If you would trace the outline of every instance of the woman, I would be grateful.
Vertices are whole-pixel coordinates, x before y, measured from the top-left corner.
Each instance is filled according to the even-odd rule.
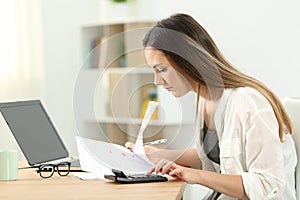
[[[296,163],[296,156],[293,142],[290,134],[292,130],[290,119],[278,98],[264,85],[255,79],[245,75],[232,66],[223,56],[207,32],[190,16],[183,14],[176,14],[157,23],[144,38],[145,56],[149,65],[153,67],[155,75],[155,84],[164,87],[176,97],[180,97],[193,90],[197,95],[198,107],[197,112],[199,123],[199,138],[197,148],[190,148],[178,156],[178,152],[170,150],[159,150],[154,147],[146,146],[145,150],[149,158],[157,165],[149,170],[148,174],[153,172],[171,175],[191,184],[200,184],[210,188],[215,191],[209,198],[212,199],[295,199],[294,180],[285,181],[286,177],[293,177]],[[126,147],[133,148],[133,144],[127,143]],[[285,142],[285,151],[281,149]]]

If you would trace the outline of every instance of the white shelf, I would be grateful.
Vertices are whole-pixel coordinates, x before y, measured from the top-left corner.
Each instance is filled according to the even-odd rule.
[[[123,67],[115,68],[117,67],[101,68],[93,68],[89,69],[87,68],[83,68],[82,73],[89,74],[100,74],[104,73],[111,74],[133,74],[137,75],[141,74],[141,75],[145,74],[149,74],[149,75],[153,74],[154,75],[153,69],[151,67],[144,65],[146,66],[134,67]]]
[[[142,119],[138,118],[121,118],[105,117],[107,118],[89,119],[85,121],[88,123],[97,123],[114,124],[134,124],[141,125],[142,121]],[[165,122],[158,120],[152,120],[149,122],[149,126],[173,126],[177,125],[178,127],[179,123],[177,122]],[[194,123],[192,122],[185,122],[182,124],[187,125],[191,125]]]
[[[122,24],[137,24],[142,23],[140,24],[149,23],[154,23],[153,20],[139,20],[132,18],[126,18],[128,19],[118,20],[111,20],[101,21],[89,22],[82,24],[81,28],[91,28],[103,26],[115,25]]]
[[[117,68],[108,68],[104,69],[105,72],[113,74],[137,74],[135,75],[142,74],[153,74],[153,70],[150,67],[146,66],[143,66],[139,67],[133,67]]]

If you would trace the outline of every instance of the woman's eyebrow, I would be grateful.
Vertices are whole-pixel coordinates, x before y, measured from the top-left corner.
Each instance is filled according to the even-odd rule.
[[[164,63],[161,63],[153,65],[153,68],[155,68]]]

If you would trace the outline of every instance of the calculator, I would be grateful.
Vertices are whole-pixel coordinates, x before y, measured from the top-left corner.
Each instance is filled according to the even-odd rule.
[[[161,175],[153,174],[148,175],[142,174],[133,174],[127,175],[122,171],[114,169],[112,169],[112,171],[114,175],[105,175],[104,177],[107,179],[120,183],[137,183],[156,182],[161,182],[169,180],[167,178],[167,177]]]

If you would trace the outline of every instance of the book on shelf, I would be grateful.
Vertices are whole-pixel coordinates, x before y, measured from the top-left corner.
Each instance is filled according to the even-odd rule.
[[[141,120],[143,118],[144,118],[146,112],[147,106],[150,101],[157,101],[157,92],[156,88],[153,88],[153,86],[148,86],[150,87],[145,87],[143,90],[143,98],[142,109],[140,115]],[[158,110],[155,110],[151,118],[153,120],[158,120]]]
[[[97,37],[99,38],[96,38],[91,41],[90,50],[89,49],[90,54],[88,56],[88,60],[89,62],[87,67],[90,68],[100,68],[101,56],[104,58],[106,56],[102,56],[101,53],[106,51],[102,51],[100,50],[104,47],[100,46],[102,45],[102,37]]]
[[[126,61],[125,46],[124,41],[119,38],[116,38],[99,37],[92,41],[91,50],[91,62],[90,67],[93,68],[99,68],[101,69],[109,67],[126,67]]]
[[[107,50],[107,43],[105,37],[99,37],[98,40],[97,54],[96,59],[96,67],[100,69],[102,69],[106,67]]]

